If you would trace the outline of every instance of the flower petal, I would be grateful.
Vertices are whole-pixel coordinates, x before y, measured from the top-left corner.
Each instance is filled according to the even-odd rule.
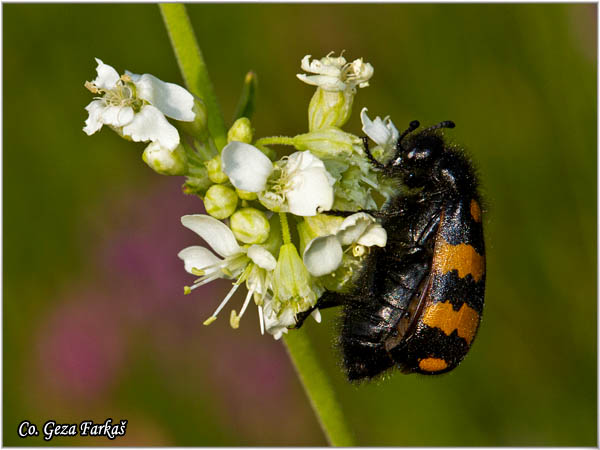
[[[381,247],[385,247],[387,240],[387,231],[380,225],[376,223],[369,225],[365,232],[363,233],[357,241],[358,244],[365,246],[370,247],[375,245]]]
[[[362,129],[374,142],[383,147],[395,145],[399,135],[398,131],[392,122],[389,118],[384,121],[378,116],[372,122],[366,114],[367,108],[363,108],[361,111],[361,121],[363,125]]]
[[[285,169],[286,173],[289,173],[300,170],[305,170],[313,168],[320,168],[324,169],[325,167],[324,163],[320,159],[314,155],[309,151],[299,151],[301,152],[296,152],[289,156],[286,165]]]
[[[273,165],[267,156],[258,149],[250,144],[234,141],[225,146],[222,151],[221,156],[222,169],[228,176],[232,184],[239,189],[250,192],[259,192],[265,189],[267,179],[273,170]]]
[[[101,119],[104,124],[119,127],[126,125],[132,121],[134,117],[134,112],[132,108],[128,106],[127,107],[113,106],[107,106],[102,113]]]
[[[265,327],[267,332],[273,335],[276,340],[280,339],[284,333],[288,333],[288,328],[296,324],[295,316],[292,308],[290,307],[286,308],[278,314],[271,309],[272,301],[266,302],[263,307],[264,313]]]
[[[335,181],[324,168],[315,167],[300,172],[293,177],[293,187],[287,191],[286,196],[288,203],[289,211],[293,214],[301,216],[313,216],[322,211],[330,210],[333,205],[334,198],[333,185]]]
[[[123,128],[123,134],[131,137],[133,141],[140,142],[147,142],[148,141],[157,142],[163,147],[172,150],[176,148],[179,143],[179,135],[177,129],[167,121],[162,112],[152,105],[145,105],[140,112],[136,114],[131,122]]]
[[[102,116],[103,111],[106,107],[102,100],[94,100],[84,108],[88,111],[89,115],[85,122],[86,126],[82,129],[86,134],[91,135],[100,130],[103,125]]]
[[[118,73],[112,66],[105,64],[99,59],[95,58],[98,65],[96,69],[97,73],[97,78],[93,82],[94,85],[99,88],[108,90],[114,88],[120,78]]]
[[[180,251],[177,256],[184,261],[185,270],[189,273],[194,274],[191,269],[195,268],[201,270],[209,266],[222,262],[222,260],[220,259],[207,249],[200,246],[190,246]]]
[[[310,314],[317,323],[321,323],[321,319],[322,321],[320,310],[317,308],[315,308]]]
[[[327,91],[342,91],[346,88],[346,84],[337,77],[326,75],[313,75],[311,76],[303,74],[297,74],[297,78],[306,83],[310,85],[314,85],[322,88]]]
[[[193,215],[182,216],[181,221],[183,225],[196,233],[209,244],[214,251],[222,257],[226,257],[242,253],[242,249],[238,244],[232,231],[222,222],[208,215],[197,214]]]
[[[343,251],[337,236],[331,235],[318,237],[310,241],[304,252],[303,259],[305,265],[308,270],[313,276],[318,277],[334,272],[340,265],[342,261]]]
[[[266,249],[262,246],[258,245],[251,245],[248,249],[247,256],[256,264],[263,269],[270,271],[274,270],[277,262],[273,255]]]
[[[337,233],[337,235],[340,240],[341,244],[345,246],[357,242],[359,239],[371,224],[375,223],[375,219],[371,216],[365,213],[356,213],[346,218],[342,223]]]
[[[137,88],[137,96],[149,102],[167,116],[180,121],[193,121],[195,117],[193,110],[194,100],[192,94],[182,87],[176,84],[164,82],[151,74],[144,74],[140,76],[128,73],[132,78]]]

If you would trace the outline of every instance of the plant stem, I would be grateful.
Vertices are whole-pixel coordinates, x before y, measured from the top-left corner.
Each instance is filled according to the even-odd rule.
[[[227,130],[217,100],[200,47],[199,47],[184,4],[165,3],[158,5],[160,9],[175,55],[186,85],[190,92],[203,100],[206,106],[208,114],[208,128],[219,150],[225,146]]]
[[[335,446],[352,446],[356,445],[352,434],[346,422],[331,383],[327,375],[320,364],[305,330],[294,330],[283,337],[289,354],[314,410],[330,445]]]
[[[219,150],[226,144],[226,131],[225,123],[216,98],[201,51],[198,45],[185,8],[184,4],[159,4],[160,9],[180,68],[187,87],[194,94],[203,99],[208,110],[209,130]],[[331,383],[326,373],[320,365],[310,342],[304,330],[294,330],[284,338],[285,345],[313,408],[329,443],[335,446],[353,446],[354,442],[338,403]],[[291,242],[287,216],[283,212],[280,216],[285,241]],[[291,145],[292,138],[281,137],[279,142],[271,142]],[[285,138],[291,140],[284,142]]]
[[[283,136],[274,136],[270,137],[265,137],[261,138],[256,141],[255,145],[287,145],[294,146],[295,142],[294,138]]]
[[[279,213],[279,216],[281,225],[282,239],[284,244],[290,244],[291,242],[291,236],[289,228],[289,226],[287,218],[286,213]]]

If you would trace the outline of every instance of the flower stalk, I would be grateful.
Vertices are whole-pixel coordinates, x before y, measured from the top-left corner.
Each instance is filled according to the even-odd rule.
[[[208,121],[208,127],[218,149],[221,150],[226,144],[226,138],[227,130],[225,124],[208,71],[202,52],[198,44],[184,4],[168,3],[158,4],[179,66],[186,85],[191,93],[204,100],[207,109]]]
[[[305,330],[301,329],[287,334],[283,338],[289,355],[294,365],[296,371],[303,385],[314,411],[327,439],[329,444],[333,446],[348,447],[357,445],[346,421],[329,377],[320,364],[311,342]]]

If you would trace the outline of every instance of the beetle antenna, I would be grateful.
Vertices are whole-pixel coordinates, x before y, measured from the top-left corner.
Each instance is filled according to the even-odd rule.
[[[399,151],[401,150],[401,143],[404,138],[409,134],[415,130],[420,126],[420,122],[418,120],[414,120],[410,122],[409,126],[400,136],[397,141],[396,146],[396,150]]]
[[[455,124],[453,121],[447,120],[448,121],[443,121],[424,130],[423,132],[431,131],[442,128],[451,128],[449,129],[455,128]]]

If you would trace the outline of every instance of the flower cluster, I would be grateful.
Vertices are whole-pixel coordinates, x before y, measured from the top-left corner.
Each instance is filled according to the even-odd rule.
[[[106,124],[125,139],[149,143],[141,157],[156,172],[167,175],[186,175],[183,192],[201,197],[207,214],[188,215],[181,218],[182,224],[202,238],[208,247],[195,245],[184,249],[178,254],[187,272],[197,277],[185,293],[219,278],[231,280],[232,288],[204,324],[211,324],[241,286],[245,285],[247,292],[239,310],[230,310],[230,326],[236,329],[251,302],[256,304],[261,332],[268,332],[278,339],[296,324],[298,314],[309,310],[316,321],[321,322],[316,300],[327,290],[343,292],[351,286],[373,246],[385,247],[387,239],[385,229],[363,210],[378,209],[389,197],[393,187],[368,163],[359,137],[342,129],[349,119],[357,89],[367,87],[374,71],[372,66],[360,59],[349,62],[342,56],[330,55],[315,61],[308,55],[301,60],[301,68],[308,74],[298,74],[299,80],[317,87],[308,107],[308,131],[291,137],[279,136],[256,138],[249,118],[241,117],[233,123],[227,134],[227,143],[220,148],[206,126],[207,114],[203,103],[182,87],[164,82],[149,74],[139,75],[128,72],[120,76],[116,70],[97,59],[97,78],[85,86],[97,96],[86,108],[89,114],[84,131],[90,136]],[[390,157],[398,137],[398,131],[389,118],[370,120],[364,107],[360,115],[364,133],[375,142],[374,154],[379,158]],[[290,145],[294,150],[277,158],[273,145]],[[345,218],[327,211],[345,211]],[[165,117],[176,120],[174,126]]]

